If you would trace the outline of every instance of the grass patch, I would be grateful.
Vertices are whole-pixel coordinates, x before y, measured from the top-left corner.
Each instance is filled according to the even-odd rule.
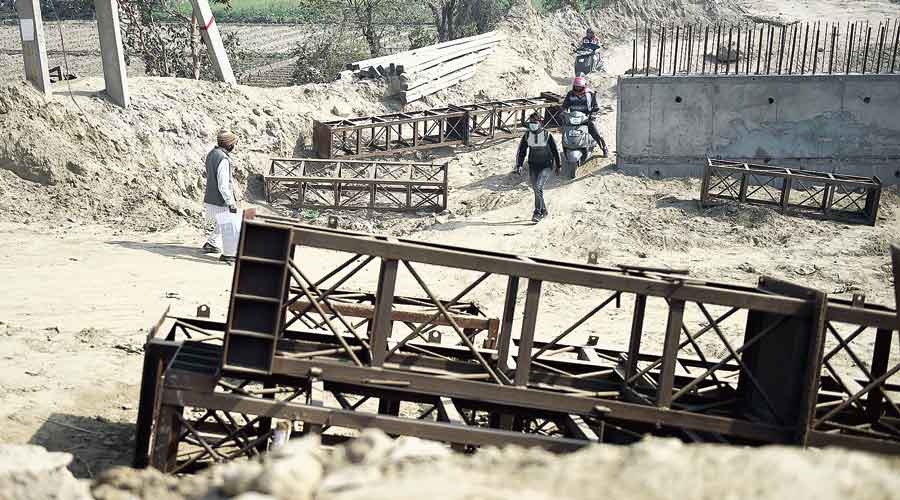
[[[304,4],[297,0],[232,0],[230,8],[215,3],[211,5],[212,11],[218,22],[223,23],[316,23],[333,21],[327,13]],[[191,13],[191,3],[187,1],[179,4],[179,11],[188,15]]]
[[[301,0],[232,0],[230,8],[226,9],[224,5],[213,3],[211,7],[214,15],[219,23],[298,23],[309,24],[336,23],[340,21],[340,10],[324,9],[312,6]],[[409,19],[398,20],[398,24],[419,24],[432,22],[430,16],[423,4],[420,13],[418,12]],[[179,4],[178,10],[187,15],[191,14],[191,1],[184,1]]]

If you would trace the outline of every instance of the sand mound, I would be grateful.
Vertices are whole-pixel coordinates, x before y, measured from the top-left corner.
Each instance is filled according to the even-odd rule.
[[[151,470],[109,469],[93,482],[92,493],[98,500],[167,498],[176,499],[229,498],[277,499],[394,500],[429,497],[445,499],[500,498],[546,499],[565,498],[576,500],[603,497],[641,500],[678,498],[707,499],[735,499],[790,498],[823,500],[848,498],[889,499],[900,487],[900,460],[839,450],[812,451],[781,447],[745,448],[710,445],[686,445],[677,440],[649,438],[633,446],[597,445],[569,455],[556,455],[540,450],[528,450],[514,447],[482,449],[473,455],[452,454],[441,445],[412,438],[390,439],[379,431],[366,430],[360,438],[330,452],[322,452],[311,439],[295,441],[257,461],[222,464],[193,477],[175,478]]]
[[[235,155],[238,179],[245,199],[259,201],[262,188],[256,175],[266,170],[269,157],[302,155],[309,146],[313,119],[326,120],[402,109],[399,103],[384,99],[383,89],[375,82],[340,81],[326,85],[266,89],[178,79],[132,78],[129,83],[133,99],[133,106],[125,111],[109,104],[95,91],[104,85],[96,78],[72,81],[72,98],[65,86],[56,87],[56,95],[47,101],[23,82],[0,85],[0,128],[9,133],[0,148],[0,217],[13,220],[78,221],[125,224],[134,229],[153,230],[165,228],[180,221],[202,224],[203,158],[211,146],[218,127],[233,128],[242,140]],[[594,26],[608,42],[622,41],[630,35],[624,17],[638,11],[616,1],[608,9],[594,13],[591,18],[567,9],[542,17],[528,7],[517,7],[499,27],[510,35],[493,56],[482,65],[477,76],[463,84],[414,104],[408,109],[536,95],[547,90],[560,91],[569,85],[572,61],[567,49],[589,24]],[[687,16],[709,11],[708,6],[675,0],[645,4],[644,9],[666,10]],[[598,76],[595,84],[607,88],[613,81]]]

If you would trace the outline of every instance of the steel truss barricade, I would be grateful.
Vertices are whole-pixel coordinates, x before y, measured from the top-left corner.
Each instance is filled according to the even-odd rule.
[[[401,152],[459,145],[471,145],[491,140],[516,137],[524,133],[526,120],[534,112],[543,113],[545,127],[553,129],[561,126],[560,105],[564,97],[554,93],[546,92],[537,97],[513,99],[458,106],[454,105],[421,111],[413,111],[314,123],[314,148],[319,158],[355,158],[390,155]]]
[[[245,216],[226,322],[166,317],[153,329],[146,350],[134,463],[175,473],[242,456],[254,456],[266,448],[275,418],[291,422],[297,434],[317,433],[329,444],[348,439],[348,430],[376,427],[390,434],[417,436],[465,447],[512,444],[566,451],[596,442],[631,443],[648,433],[690,441],[747,444],[831,445],[900,454],[900,424],[895,377],[900,365],[889,356],[898,328],[897,312],[856,297],[851,301],[830,299],[822,292],[766,277],[753,287],[696,280],[681,271],[564,262],[302,225],[283,218]],[[570,324],[539,328],[542,302],[562,287],[576,287],[596,299],[591,307],[572,313]],[[627,347],[602,346],[603,333],[572,342],[588,321],[609,319],[611,309],[624,307],[630,312]],[[501,298],[502,306],[492,313],[469,302],[473,290],[490,286],[488,295]],[[451,268],[466,281],[438,279],[434,268]],[[665,317],[662,334],[655,334],[647,318]],[[398,293],[401,288],[421,290],[420,299]],[[896,254],[894,273],[900,276],[900,254]],[[349,291],[355,283],[371,291]]]
[[[347,210],[362,209],[382,211],[414,211],[425,210],[441,212],[447,208],[448,180],[448,164],[416,163],[384,161],[298,159],[272,159],[269,172],[264,178],[267,202],[272,203],[285,203],[292,207],[304,209],[309,208]]]
[[[714,159],[708,159],[701,186],[701,205],[705,207],[712,205],[716,200],[728,200],[764,206],[776,207],[783,213],[814,215],[851,222],[875,225],[877,217],[882,188],[880,178],[854,176]]]

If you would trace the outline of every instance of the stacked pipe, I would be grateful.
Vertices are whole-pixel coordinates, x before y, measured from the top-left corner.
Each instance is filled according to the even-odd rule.
[[[474,76],[477,65],[483,61],[491,54],[498,43],[505,38],[500,32],[490,32],[480,35],[454,40],[412,50],[348,64],[348,69],[353,71],[359,78],[380,78],[387,81],[390,95],[399,95],[402,103],[410,103],[456,84]]]

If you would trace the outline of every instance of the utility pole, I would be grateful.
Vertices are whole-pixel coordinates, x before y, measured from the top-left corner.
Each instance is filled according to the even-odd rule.
[[[51,95],[46,48],[41,10],[39,0],[15,0],[15,6],[19,21],[19,26],[22,44],[26,79],[36,88],[47,96]]]

